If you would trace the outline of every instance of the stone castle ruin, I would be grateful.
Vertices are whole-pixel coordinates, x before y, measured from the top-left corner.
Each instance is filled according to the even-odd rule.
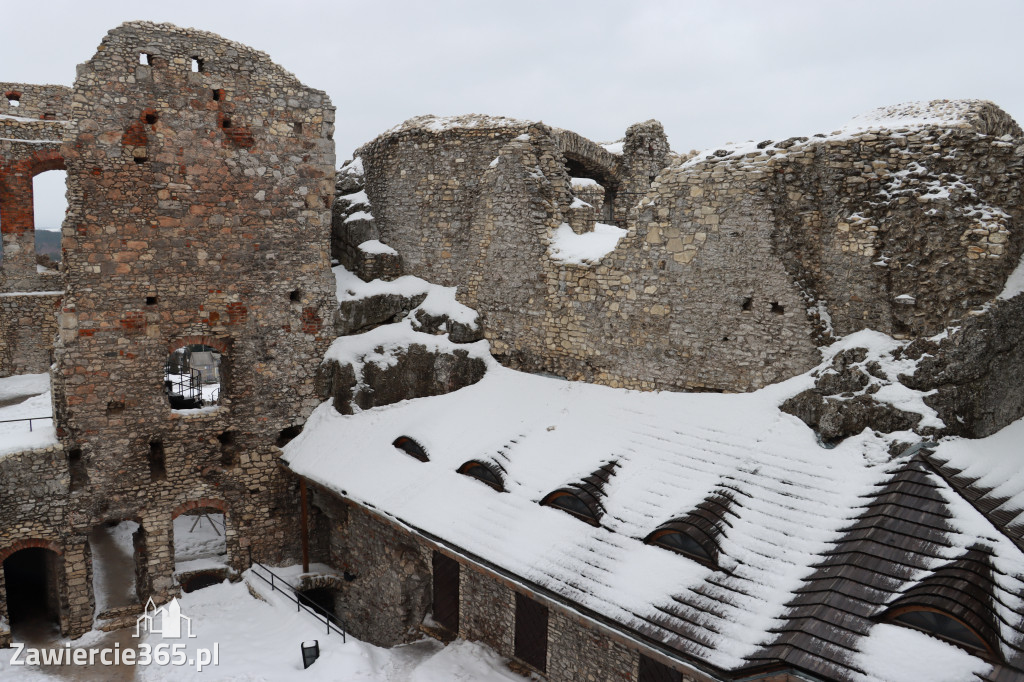
[[[814,385],[783,403],[828,445],[867,429],[928,437],[986,437],[1024,416],[1024,296],[1015,288],[1024,247],[1024,133],[1009,116],[988,101],[945,101],[880,109],[832,133],[678,155],[655,120],[629,126],[621,142],[601,144],[543,123],[488,116],[416,117],[378,136],[336,172],[333,105],[325,93],[305,86],[262,53],[203,31],[135,21],[111,30],[69,87],[0,83],[0,230],[0,377],[50,371],[57,443],[0,457],[0,558],[32,554],[46,578],[45,599],[61,632],[69,637],[135,620],[137,605],[97,613],[90,534],[102,526],[132,522],[136,602],[169,600],[189,577],[175,570],[175,518],[202,513],[222,514],[226,541],[225,577],[236,578],[255,561],[285,562],[306,551],[346,576],[324,578],[354,634],[387,646],[408,639],[430,607],[438,567],[462,562],[464,619],[452,632],[518,657],[495,632],[511,616],[495,596],[518,579],[503,572],[496,588],[489,567],[315,484],[308,535],[299,532],[300,482],[281,452],[325,398],[344,414],[473,385],[488,371],[478,341],[505,367],[626,389],[746,393],[814,370]],[[595,618],[582,623],[568,603],[559,647],[568,652],[595,640],[627,679],[645,679],[646,656],[688,680],[743,677]],[[33,248],[32,177],[52,169],[67,169],[67,200],[61,273],[38,271]],[[332,341],[390,328],[398,323],[438,340],[389,349],[369,340],[363,355],[392,354],[377,365],[329,353]],[[890,336],[911,370],[887,374],[865,349],[849,348],[822,367],[822,347],[865,329]],[[186,355],[215,368],[217,395],[174,404],[171,386]],[[888,386],[917,391],[942,421],[937,427],[886,398]],[[782,681],[803,668],[776,650],[758,664]],[[16,587],[0,582],[0,638],[11,639],[7,595]],[[572,679],[578,670],[550,665],[527,664],[554,679]],[[456,288],[457,301],[438,307],[432,285]],[[999,656],[1000,670],[1022,675],[1021,656]],[[843,680],[850,669],[831,662],[816,673]],[[996,520],[1018,548],[1020,527]],[[351,278],[346,292],[334,263]]]

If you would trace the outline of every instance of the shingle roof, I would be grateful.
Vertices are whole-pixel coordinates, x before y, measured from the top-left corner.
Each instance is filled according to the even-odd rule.
[[[843,681],[893,679],[863,652],[894,631],[878,618],[902,596],[938,590],[940,597],[960,589],[969,611],[984,620],[983,605],[990,598],[992,616],[989,631],[1008,667],[1024,674],[1020,615],[1024,601],[1024,555],[916,454],[891,459],[884,441],[867,432],[825,451],[803,424],[775,407],[802,387],[779,385],[749,395],[641,394],[520,374],[493,365],[481,382],[448,395],[409,401],[343,417],[324,404],[310,419],[303,433],[285,449],[285,457],[293,471],[442,541],[450,547],[501,568],[525,584],[600,616],[608,623],[731,678],[784,666]],[[594,478],[604,513],[598,528],[538,504],[545,495],[614,460],[614,475]],[[671,519],[684,520],[714,541],[719,571],[642,540]],[[455,472],[464,462],[502,452],[506,493],[499,493]],[[999,676],[999,668],[923,634],[914,640],[927,659],[973,661],[968,667]],[[413,435],[432,455],[429,463],[416,462],[390,446],[399,434]],[[970,565],[976,584],[962,589],[945,584]],[[984,578],[978,553],[987,556],[991,579]]]

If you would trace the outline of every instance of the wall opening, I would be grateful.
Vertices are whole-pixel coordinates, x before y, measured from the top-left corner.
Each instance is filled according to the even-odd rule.
[[[227,467],[233,467],[237,465],[238,459],[237,432],[228,430],[221,434],[217,437],[221,451],[221,465]]]
[[[198,57],[191,57],[191,71],[194,73],[199,73],[204,71],[204,60]]]
[[[328,616],[331,621],[340,626],[340,622],[337,619],[336,606],[335,606],[338,595],[338,590],[326,587],[316,587],[298,591],[298,596],[300,601],[322,615]]]
[[[164,446],[161,440],[152,440],[149,444],[148,462],[149,466],[151,482],[166,480],[167,476],[166,471]]]
[[[303,425],[293,425],[281,430],[275,443],[276,446],[280,448],[284,446],[301,433],[303,429]]]
[[[141,596],[138,592],[136,582],[138,557],[135,539],[140,527],[138,522],[126,520],[118,522],[113,521],[94,527],[88,537],[92,555],[93,577],[93,590],[95,598],[96,616],[108,610],[134,605],[141,602]]]
[[[164,386],[171,408],[177,410],[193,410],[221,404],[222,389],[226,366],[221,353],[213,347],[201,344],[188,344],[175,349],[167,358],[164,369]]]
[[[21,94],[15,91],[11,91],[4,94],[6,98],[9,106],[14,107],[19,107]]]
[[[226,567],[228,563],[226,536],[226,516],[222,511],[212,508],[200,507],[181,514],[174,519],[172,540],[175,565],[175,573],[182,573]]]
[[[432,578],[433,618],[436,624],[453,633],[458,633],[459,623],[460,566],[457,561],[435,550],[432,556]]]
[[[30,547],[13,553],[3,562],[9,622],[12,632],[18,640],[49,638],[59,633],[60,625],[59,591],[58,580],[61,559],[54,551],[39,547]]]
[[[542,672],[546,672],[547,647],[548,643],[548,608],[524,595],[516,592],[514,654],[516,658]]]
[[[89,484],[89,476],[82,456],[82,452],[80,448],[76,448],[68,451],[68,464],[70,479],[70,489],[72,492],[83,489]]]

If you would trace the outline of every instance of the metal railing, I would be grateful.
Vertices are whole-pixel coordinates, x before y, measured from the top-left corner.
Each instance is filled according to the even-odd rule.
[[[341,635],[343,639],[343,643],[346,642],[346,633],[335,616],[302,594],[283,579],[275,574],[266,566],[258,562],[253,562],[251,568],[253,573],[271,586],[274,591],[280,591],[288,598],[296,604],[298,610],[305,610],[323,622],[326,627],[327,634],[335,633]]]
[[[34,421],[51,420],[54,418],[51,416],[46,416],[40,417],[25,418],[5,420],[0,420],[0,423],[10,423],[26,421],[29,423],[29,432],[33,431],[32,422]]]

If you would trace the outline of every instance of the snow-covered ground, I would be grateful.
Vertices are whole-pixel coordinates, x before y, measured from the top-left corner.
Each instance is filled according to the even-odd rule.
[[[192,666],[135,666],[135,680],[214,680],[218,681],[299,680],[306,682],[521,682],[525,679],[508,670],[503,659],[484,646],[459,640],[445,647],[430,639],[387,650],[348,637],[346,644],[339,635],[326,635],[320,624],[306,612],[296,612],[294,603],[249,573],[245,582],[232,584],[227,582],[183,595],[179,602],[184,616],[190,618],[194,639],[162,640],[159,635],[149,635],[141,640],[121,636],[122,648],[145,641],[154,646],[164,641],[185,642],[188,658],[195,658],[199,649],[219,648],[219,664],[198,672]],[[0,649],[0,682],[82,679],[129,679],[133,668],[81,670],[69,665],[58,671],[9,666],[12,649]],[[302,670],[301,642],[318,640],[321,656],[309,669]],[[96,630],[73,642],[72,647],[110,646],[110,636]],[[252,596],[249,586],[260,595],[260,600]],[[63,640],[55,645],[63,648]]]
[[[0,378],[0,457],[13,452],[54,445],[58,442],[52,417],[52,408],[49,373],[39,373]],[[51,418],[31,422],[31,429],[28,421],[11,421],[37,417],[51,417]]]

